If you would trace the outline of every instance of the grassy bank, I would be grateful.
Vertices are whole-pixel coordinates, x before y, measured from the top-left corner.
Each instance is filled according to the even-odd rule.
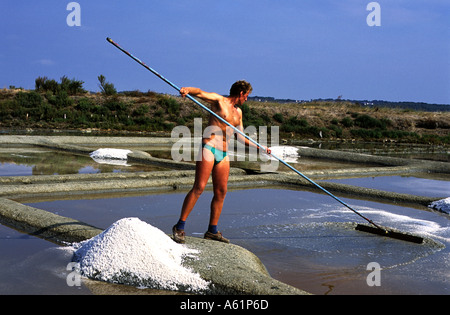
[[[184,125],[192,128],[195,117],[202,117],[204,125],[207,121],[207,114],[190,101],[177,97],[150,92],[133,91],[117,93],[87,93],[68,79],[65,89],[61,85],[45,89],[41,87],[35,90],[5,89],[0,90],[0,129],[60,129],[71,130],[90,129],[108,132],[154,132],[169,133],[176,125]],[[245,126],[280,126],[281,137],[288,139],[391,141],[407,143],[450,144],[450,112],[427,112],[389,108],[368,107],[349,102],[335,101],[317,101],[298,103],[283,103],[250,101],[242,106]]]

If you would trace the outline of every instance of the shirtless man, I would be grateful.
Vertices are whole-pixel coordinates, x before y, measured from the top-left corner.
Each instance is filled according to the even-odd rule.
[[[193,187],[186,196],[182,206],[181,214],[178,222],[173,228],[173,237],[176,242],[181,243],[185,243],[185,234],[184,230],[185,222],[203,191],[211,174],[212,174],[213,190],[214,195],[211,203],[210,220],[208,229],[203,238],[229,243],[229,240],[223,237],[221,232],[217,231],[217,226],[221,213],[226,193],[230,167],[229,158],[227,154],[227,149],[234,130],[211,114],[209,120],[208,127],[209,133],[205,130],[202,141],[201,155],[196,164],[195,181]],[[184,97],[188,94],[204,101],[209,104],[212,111],[242,132],[243,131],[242,112],[240,107],[247,99],[252,90],[252,86],[247,81],[237,81],[232,85],[229,96],[225,97],[215,93],[205,92],[198,88],[190,87],[184,87],[180,89],[180,94]],[[248,146],[257,147],[256,145],[238,133],[237,135],[238,140]],[[264,147],[267,153],[271,153],[268,148]]]

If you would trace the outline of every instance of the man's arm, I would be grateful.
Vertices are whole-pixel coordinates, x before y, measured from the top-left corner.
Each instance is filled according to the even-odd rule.
[[[197,97],[209,103],[210,104],[217,104],[224,97],[216,93],[206,92],[198,88],[192,87],[181,87],[180,92],[181,96],[184,97],[188,94],[189,94],[194,97]]]

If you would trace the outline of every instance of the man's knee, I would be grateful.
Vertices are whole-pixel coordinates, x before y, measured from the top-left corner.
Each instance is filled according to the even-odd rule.
[[[192,191],[195,195],[200,196],[203,192],[206,186],[206,184],[195,184],[192,190]]]
[[[226,186],[224,187],[214,188],[214,197],[221,199],[224,199],[226,195],[227,191],[227,187]]]

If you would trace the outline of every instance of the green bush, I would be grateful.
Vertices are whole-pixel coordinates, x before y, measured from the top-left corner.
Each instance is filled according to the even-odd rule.
[[[254,127],[262,126],[266,126],[270,124],[271,120],[269,116],[264,112],[259,112],[253,108],[250,108],[245,102],[241,107],[243,119],[244,128],[248,127],[249,126],[256,126]]]
[[[5,120],[7,119],[11,119],[14,112],[14,108],[16,111],[17,109],[15,105],[15,101],[13,100],[5,100],[0,102],[0,117]],[[1,123],[1,118],[0,121]]]
[[[331,124],[336,125],[340,124],[339,123],[338,119],[337,118],[333,118],[331,121]]]
[[[35,81],[35,90],[41,92],[46,92],[48,91],[54,94],[58,93],[59,88],[59,84],[53,79],[51,79],[51,80],[46,77],[38,77]]]
[[[273,119],[278,122],[281,123],[285,122],[284,121],[284,117],[281,113],[277,113],[273,115]]]
[[[99,85],[102,94],[108,96],[116,95],[117,93],[117,91],[115,87],[114,88],[114,84],[107,82],[105,76],[101,75],[99,77],[98,75]]]
[[[164,109],[168,113],[172,115],[179,115],[180,111],[180,107],[181,107],[178,101],[173,98],[170,97],[165,95],[160,95],[162,96],[158,97],[157,104],[158,105]]]
[[[51,96],[48,98],[48,102],[53,105],[57,108],[62,108],[72,106],[73,102],[73,101],[70,97],[69,99],[68,93],[64,90],[59,90],[56,94],[56,95]]]
[[[38,120],[49,121],[53,121],[57,114],[57,110],[54,107],[47,103],[45,103],[40,106],[40,108],[35,113],[36,118],[40,119]]]
[[[280,129],[285,132],[297,132],[301,133],[305,131],[308,126],[308,123],[306,119],[299,119],[294,116],[291,116],[288,120],[283,123]]]
[[[354,124],[352,119],[350,117],[346,117],[342,119],[341,122],[342,125],[347,128],[353,127]]]
[[[65,76],[61,77],[61,82],[60,86],[61,90],[65,91],[66,92],[70,95],[72,95],[83,94],[87,92],[83,88],[84,81],[80,81],[75,79],[69,79]]]
[[[351,134],[355,137],[362,138],[366,140],[375,139],[380,139],[382,136],[382,134],[380,130],[364,129],[352,129],[351,131],[350,129]]]
[[[88,112],[92,111],[95,107],[93,103],[87,98],[83,98],[79,99],[75,108],[80,111],[84,112]]]
[[[141,104],[140,106],[133,111],[133,116],[142,116],[148,113],[149,111],[149,106],[145,104]]]
[[[365,114],[361,115],[359,115],[355,118],[354,123],[356,126],[367,129],[372,129],[376,128],[381,129],[386,129],[387,126],[390,125],[390,120],[386,119],[380,119],[382,120],[377,119]]]
[[[119,100],[121,99],[115,97],[107,100],[104,104],[104,105],[109,111],[113,112],[118,115],[119,114],[128,113],[128,111],[129,105]]]
[[[72,95],[81,94],[87,92],[83,88],[84,81],[80,81],[75,79],[70,79],[65,76],[61,77],[61,83],[59,83],[53,79],[51,80],[44,76],[45,77],[38,77],[35,81],[35,90],[39,92],[50,92],[55,95],[62,91],[66,92],[68,95]]]
[[[335,124],[333,124],[328,127],[328,128],[333,131],[334,131],[335,136],[339,138],[342,137],[343,131],[340,127]]]
[[[15,99],[17,106],[27,108],[31,108],[38,107],[43,103],[43,99],[41,95],[39,93],[32,91],[28,92],[20,92],[16,94]]]
[[[281,131],[286,132],[293,132],[299,135],[315,137],[320,137],[320,133],[325,138],[329,136],[330,130],[326,128],[320,128],[316,126],[311,126],[306,119],[303,118],[299,119],[292,115],[288,120],[284,122],[280,128]]]

